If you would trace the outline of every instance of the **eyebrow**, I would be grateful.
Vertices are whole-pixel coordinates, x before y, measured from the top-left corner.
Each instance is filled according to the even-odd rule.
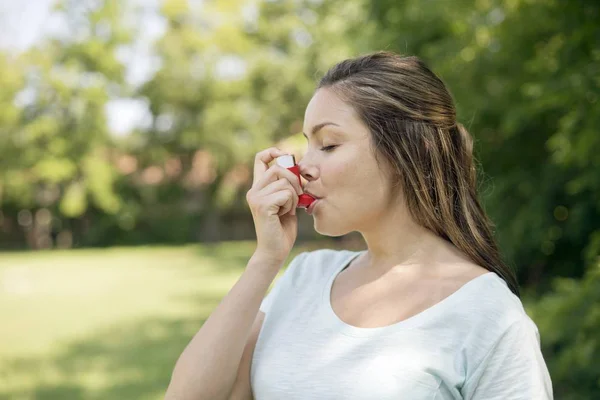
[[[313,136],[324,127],[328,125],[334,125],[339,127],[339,125],[335,123],[331,122],[324,122],[316,125],[312,128],[312,136]],[[307,139],[308,139],[308,137],[306,133],[302,132],[304,137]]]

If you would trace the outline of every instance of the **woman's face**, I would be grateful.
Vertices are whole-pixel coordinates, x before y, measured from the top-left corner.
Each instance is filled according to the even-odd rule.
[[[315,204],[312,212],[315,230],[324,236],[340,236],[351,232],[368,230],[389,213],[390,187],[389,181],[372,154],[370,134],[368,128],[359,120],[352,107],[340,100],[330,89],[322,88],[317,91],[310,101],[306,109],[303,130],[308,139],[307,152],[298,164],[302,175],[308,182],[304,185],[304,190],[320,198]],[[325,125],[313,134],[313,130],[327,122],[333,123]]]

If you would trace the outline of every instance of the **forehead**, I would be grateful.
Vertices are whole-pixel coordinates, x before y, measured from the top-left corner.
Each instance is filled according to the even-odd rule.
[[[354,130],[358,125],[362,125],[358,119],[352,107],[348,104],[344,102],[330,90],[325,88],[320,88],[314,95],[307,106],[305,113],[303,131],[310,135],[313,126],[326,121],[330,121],[340,126],[339,128],[328,124],[327,128],[334,128],[350,131]]]

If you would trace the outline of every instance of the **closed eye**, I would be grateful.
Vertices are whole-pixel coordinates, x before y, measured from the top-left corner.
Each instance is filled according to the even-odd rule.
[[[335,147],[336,149],[337,145],[332,145],[330,146],[322,147],[321,150],[327,152],[331,152]]]

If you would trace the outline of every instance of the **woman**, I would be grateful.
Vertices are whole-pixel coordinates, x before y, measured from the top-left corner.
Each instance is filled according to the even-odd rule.
[[[291,172],[270,162],[284,153],[273,147],[256,155],[253,185],[247,195],[257,233],[257,248],[240,279],[202,327],[178,360],[167,396],[174,399],[486,399],[552,399],[551,380],[541,353],[537,328],[522,307],[515,275],[503,262],[494,241],[490,223],[478,201],[471,137],[457,121],[453,101],[444,84],[417,57],[403,57],[390,52],[377,52],[337,63],[321,80],[305,112],[304,130],[309,145],[299,167],[306,184],[303,189]],[[262,298],[294,245],[297,228],[296,205],[301,192],[319,199],[309,209],[316,232],[334,237],[358,230],[367,244],[367,250],[357,252],[322,249],[297,255],[269,294]]]

